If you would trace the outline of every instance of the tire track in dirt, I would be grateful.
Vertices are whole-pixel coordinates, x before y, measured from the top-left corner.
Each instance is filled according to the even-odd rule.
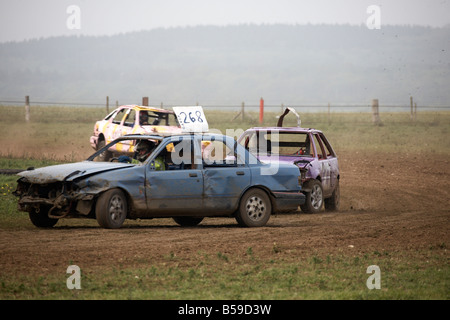
[[[34,228],[31,224],[16,230],[0,230],[0,267],[3,274],[45,274],[51,272],[64,272],[69,264],[78,264],[83,270],[98,269],[102,270],[122,266],[139,266],[144,268],[157,263],[183,265],[195,267],[201,258],[216,259],[219,253],[244,261],[250,247],[257,259],[270,259],[276,256],[291,261],[308,257],[315,253],[355,255],[385,250],[402,251],[448,245],[450,213],[449,193],[450,187],[448,162],[444,156],[433,156],[425,162],[418,158],[400,157],[390,158],[386,155],[374,154],[369,157],[360,155],[341,159],[341,181],[342,211],[334,213],[325,212],[313,215],[298,213],[273,215],[267,226],[262,228],[239,228],[233,218],[206,218],[199,226],[190,228],[179,227],[170,219],[157,219],[146,221],[130,221],[120,230],[108,230],[99,228],[94,220],[63,220],[50,230]]]

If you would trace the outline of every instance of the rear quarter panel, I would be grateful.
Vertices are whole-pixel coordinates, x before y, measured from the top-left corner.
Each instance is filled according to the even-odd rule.
[[[251,167],[252,175],[252,186],[264,186],[272,191],[277,192],[293,192],[301,190],[298,179],[300,174],[299,168],[294,165],[278,163],[274,164],[264,164],[260,166],[255,166]]]

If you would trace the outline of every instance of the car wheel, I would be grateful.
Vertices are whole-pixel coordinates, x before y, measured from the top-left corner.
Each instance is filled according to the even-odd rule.
[[[54,226],[58,221],[60,219],[56,219],[48,217],[49,208],[47,207],[42,207],[42,205],[39,209],[33,208],[29,213],[29,217],[31,221],[36,227],[43,228],[50,228]]]
[[[311,191],[305,193],[306,199],[305,204],[301,205],[301,208],[303,212],[308,213],[319,213],[322,208],[324,202],[323,193],[323,189],[320,181],[316,180],[311,180],[309,183],[309,187]]]
[[[98,161],[109,161],[112,157],[112,153],[109,151],[104,151],[97,157]],[[98,143],[97,150],[99,150],[105,146],[105,140],[102,138],[101,138]]]
[[[338,211],[340,206],[340,193],[339,180],[337,180],[337,183],[335,188],[330,198],[325,199],[325,209],[328,211]]]
[[[124,194],[121,190],[117,189],[113,189],[103,193],[98,199],[96,206],[96,217],[97,221],[101,227],[109,229],[116,229],[121,227],[127,216],[127,202],[126,198]]]
[[[185,216],[181,217],[173,217],[173,220],[178,224],[181,226],[195,226],[199,224],[203,219],[203,217],[194,217]]]
[[[266,192],[262,190],[258,189],[251,189],[242,196],[240,203],[239,209],[236,216],[236,220],[240,226],[249,227],[260,227],[265,225],[269,219],[272,212],[272,207],[270,199]]]

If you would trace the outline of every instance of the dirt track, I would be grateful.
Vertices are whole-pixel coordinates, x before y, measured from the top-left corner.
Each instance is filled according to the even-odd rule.
[[[127,222],[123,228],[118,230],[105,230],[98,227],[95,221],[85,220],[61,220],[53,230],[42,230],[32,227],[19,230],[2,230],[0,234],[0,267],[3,274],[43,273],[64,270],[71,262],[83,268],[110,267],[115,265],[130,266],[142,263],[163,261],[169,254],[175,255],[181,265],[195,265],[195,257],[201,252],[215,255],[219,252],[236,255],[244,254],[249,247],[260,257],[272,254],[275,245],[282,255],[311,254],[315,252],[325,252],[329,254],[351,251],[357,253],[390,250],[413,250],[449,244],[450,191],[450,175],[449,162],[445,156],[433,156],[426,159],[416,155],[388,155],[379,154],[340,156],[341,182],[341,211],[337,213],[322,213],[314,215],[300,214],[273,215],[266,227],[253,229],[239,228],[235,220],[222,218],[206,219],[196,228],[181,228],[170,219]]]

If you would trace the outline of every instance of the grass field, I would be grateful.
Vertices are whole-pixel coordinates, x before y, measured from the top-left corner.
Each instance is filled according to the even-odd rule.
[[[299,251],[274,241],[259,246],[252,242],[240,246],[238,251],[226,251],[222,247],[212,248],[208,251],[192,247],[188,256],[176,250],[182,243],[176,243],[174,248],[155,256],[137,256],[129,260],[122,260],[118,256],[115,265],[102,264],[99,253],[99,263],[82,269],[82,290],[68,290],[66,286],[67,275],[64,270],[43,272],[39,267],[22,270],[18,262],[17,269],[5,270],[1,261],[3,252],[0,252],[0,299],[242,299],[449,299],[450,286],[447,241],[443,239],[437,243],[425,244],[416,248],[399,245],[394,248],[379,249],[368,247],[357,252],[345,249],[336,250],[314,249]],[[414,158],[438,156],[444,158],[450,154],[450,112],[419,112],[414,122],[406,113],[381,113],[382,125],[373,125],[370,113],[329,114],[302,114],[302,126],[321,129],[327,136],[339,156],[346,159],[345,169],[350,172],[352,155],[368,156],[379,154]],[[83,160],[94,151],[89,144],[94,122],[105,115],[105,110],[100,108],[32,107],[31,121],[25,124],[23,107],[0,107],[0,168],[13,169],[44,166],[58,163]],[[89,239],[102,235],[111,235],[99,229],[96,220],[68,220],[59,224],[60,230],[39,230],[32,226],[26,213],[17,211],[17,200],[11,193],[15,188],[16,176],[0,175],[0,244],[7,249],[7,239],[26,233],[40,240],[48,232],[65,240],[79,230]],[[244,123],[240,118],[233,120],[236,113],[212,111],[204,111],[210,127],[225,133],[228,128],[239,132],[253,126],[259,126],[257,113],[249,113]],[[128,223],[115,235],[128,238],[145,236],[146,232],[162,232],[163,237],[178,232],[164,219]],[[383,286],[381,290],[368,290],[365,284],[368,277],[367,266],[373,264],[381,266]],[[235,233],[237,228],[226,226],[200,229],[192,229],[192,233],[214,233],[218,228],[224,233]],[[271,126],[276,124],[276,114],[266,114],[264,125]],[[285,125],[295,125],[296,121],[292,115]],[[68,266],[75,262],[71,258],[60,263]]]
[[[122,263],[106,268],[88,268],[87,271],[81,270],[81,290],[67,290],[66,281],[69,276],[63,271],[49,275],[23,274],[0,276],[0,299],[153,299],[200,300],[205,299],[236,300],[349,299],[448,299],[448,267],[445,266],[447,259],[439,253],[439,248],[415,252],[405,252],[402,256],[395,252],[370,252],[361,257],[344,254],[327,254],[315,253],[305,257],[288,258],[287,254],[274,251],[271,258],[260,258],[257,252],[252,253],[252,247],[248,247],[246,251],[227,254],[219,252],[212,254],[199,251],[192,254],[197,263],[185,262],[171,252],[160,262],[140,261],[140,267],[130,266]],[[382,286],[381,290],[368,290],[365,284],[371,273],[367,271],[367,266],[376,263],[383,271],[381,278]],[[429,258],[424,262],[423,257]]]
[[[378,152],[429,153],[448,154],[450,149],[450,139],[448,139],[450,124],[450,112],[442,111],[440,112],[419,112],[415,121],[411,121],[409,113],[391,113],[381,114],[382,126],[376,126],[372,124],[372,115],[368,113],[332,113],[330,117],[325,113],[307,113],[301,114],[303,127],[311,127],[320,129],[324,131],[338,153],[347,152]],[[25,122],[24,107],[14,107],[0,106],[1,117],[0,138],[1,136],[0,158],[9,159],[38,159],[48,161],[72,162],[82,160],[88,157],[93,151],[89,144],[89,138],[93,131],[93,124],[107,114],[104,108],[46,107],[32,107],[30,123]],[[240,116],[234,119],[237,113],[218,111],[210,111],[206,108],[205,112],[210,129],[233,135],[237,135],[250,127],[259,125],[257,113],[248,112],[243,122]],[[263,126],[272,126],[276,125],[278,113],[265,113]],[[292,115],[285,118],[285,126],[296,126],[296,118]]]

